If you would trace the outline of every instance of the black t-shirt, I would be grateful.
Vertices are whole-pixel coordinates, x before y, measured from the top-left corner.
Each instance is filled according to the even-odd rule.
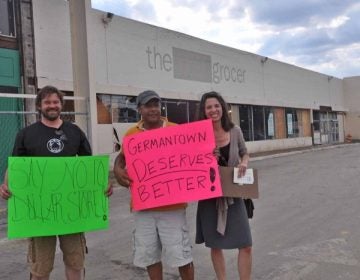
[[[47,126],[40,122],[37,122],[21,130],[17,135],[14,146],[12,155],[16,156],[77,156],[75,155],[84,156],[90,155],[92,154],[90,145],[83,131],[77,126],[69,122],[64,122],[58,129]]]
[[[230,143],[225,146],[219,148],[220,152],[220,155],[218,161],[218,165],[221,166],[227,166],[229,158],[230,147]]]

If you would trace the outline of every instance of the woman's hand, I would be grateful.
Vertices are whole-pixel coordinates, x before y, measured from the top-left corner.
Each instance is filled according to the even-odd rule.
[[[245,175],[247,167],[247,163],[243,162],[241,162],[238,166],[238,177],[243,177]]]

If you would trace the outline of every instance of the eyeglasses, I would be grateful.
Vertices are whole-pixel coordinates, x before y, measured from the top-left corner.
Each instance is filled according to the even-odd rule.
[[[66,134],[62,131],[64,130],[59,129],[61,130],[55,130],[55,134],[59,136],[60,136],[59,139],[65,142],[68,140]]]

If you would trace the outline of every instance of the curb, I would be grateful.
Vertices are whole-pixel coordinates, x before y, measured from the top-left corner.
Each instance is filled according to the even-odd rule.
[[[331,149],[347,147],[352,146],[359,146],[360,144],[360,143],[350,143],[352,144],[347,143],[346,144],[330,145],[329,146],[317,147],[312,146],[307,149],[295,151],[280,153],[282,152],[269,155],[255,157],[251,157],[250,160],[251,161],[257,161],[274,158],[283,157],[291,155],[300,154],[306,153],[319,151]]]

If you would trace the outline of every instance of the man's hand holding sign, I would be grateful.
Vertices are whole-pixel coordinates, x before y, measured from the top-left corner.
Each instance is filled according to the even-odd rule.
[[[132,205],[135,210],[140,210],[183,202],[194,201],[221,196],[222,192],[220,184],[219,172],[216,160],[213,154],[215,146],[214,136],[211,121],[207,120],[188,124],[168,127],[156,130],[151,130],[138,134],[126,137],[123,144],[127,166],[127,171],[131,180]]]

